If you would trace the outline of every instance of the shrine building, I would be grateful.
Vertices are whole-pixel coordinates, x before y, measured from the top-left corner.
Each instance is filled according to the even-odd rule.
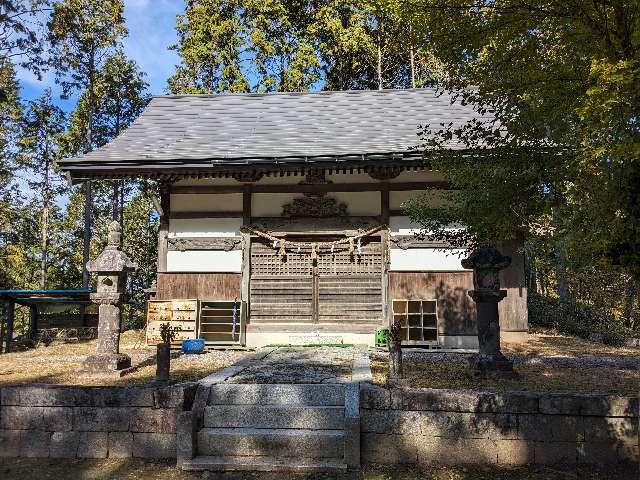
[[[420,126],[461,125],[478,116],[471,107],[428,88],[402,90],[210,95],[174,95],[154,97],[140,117],[114,141],[85,155],[58,162],[73,182],[100,179],[146,178],[158,181],[160,216],[156,293],[148,308],[150,331],[162,321],[170,320],[183,329],[183,338],[203,337],[209,345],[240,344],[250,346],[298,343],[341,343],[372,344],[376,328],[389,325],[393,318],[401,319],[405,344],[436,348],[477,348],[474,302],[466,293],[473,287],[472,272],[461,267],[462,251],[415,235],[416,229],[403,209],[407,201],[428,191],[445,191],[450,187],[440,174],[428,168],[418,134]],[[507,297],[499,304],[502,341],[520,342],[527,339],[527,295],[522,258],[514,242],[501,245],[502,252],[512,257],[511,266],[500,274]],[[453,142],[445,148],[468,156],[475,153]]]

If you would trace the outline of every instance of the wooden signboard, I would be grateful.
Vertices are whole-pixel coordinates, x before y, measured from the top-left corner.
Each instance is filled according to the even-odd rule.
[[[172,345],[178,346],[186,339],[197,339],[198,300],[181,300],[161,301],[150,300],[147,304],[147,328],[146,337],[148,345],[156,345],[162,341],[160,334],[160,326],[164,323],[170,323],[171,326],[177,329],[177,333]]]

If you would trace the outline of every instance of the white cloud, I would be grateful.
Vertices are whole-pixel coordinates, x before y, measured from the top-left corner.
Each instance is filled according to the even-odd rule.
[[[167,85],[167,80],[172,74],[179,59],[175,52],[167,50],[169,46],[177,41],[175,30],[176,16],[184,11],[184,2],[179,0],[125,0],[125,21],[130,34],[124,40],[125,53],[137,62],[140,69],[147,74],[147,80],[150,84],[149,93],[156,95],[165,93]],[[55,84],[55,75],[50,71],[45,73],[41,81],[32,73],[22,68],[17,68],[17,76],[22,86],[25,99],[31,99],[39,96],[45,88],[52,87],[54,94],[59,93],[59,88]]]
[[[175,52],[167,50],[169,46],[176,42],[175,24],[177,15],[183,11],[184,5],[183,1],[173,0],[126,0],[125,5],[125,14],[129,35],[124,41],[126,54],[135,60],[145,73],[150,84],[150,92],[157,95],[166,92],[166,81],[173,72],[175,66],[179,60]]]

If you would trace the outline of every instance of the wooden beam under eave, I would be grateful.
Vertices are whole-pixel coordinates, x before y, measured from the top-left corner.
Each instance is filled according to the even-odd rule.
[[[380,191],[388,186],[388,191],[405,191],[420,190],[443,189],[454,189],[449,182],[406,182],[398,183],[380,182],[378,183],[357,183],[309,185],[300,184],[288,185],[267,185],[253,184],[249,185],[193,186],[176,186],[172,188],[171,194],[218,194],[245,193],[248,186],[252,193],[320,193],[343,192],[373,192]]]

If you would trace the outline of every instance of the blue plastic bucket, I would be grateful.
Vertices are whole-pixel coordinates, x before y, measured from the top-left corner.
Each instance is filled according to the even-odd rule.
[[[205,343],[204,339],[187,339],[182,342],[182,349],[185,354],[196,354],[204,352]]]

